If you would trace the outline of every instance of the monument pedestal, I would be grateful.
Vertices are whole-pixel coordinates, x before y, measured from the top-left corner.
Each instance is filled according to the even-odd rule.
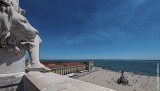
[[[2,48],[0,48],[0,91],[2,90],[3,91],[8,91],[12,90],[15,91],[20,88],[23,89],[23,83],[21,83],[21,81],[25,73],[25,50],[23,53],[15,55],[16,54],[13,54],[9,53],[6,49]]]
[[[25,74],[25,72],[21,72],[17,73],[5,74],[1,74],[0,77],[0,91],[24,91],[24,84],[22,80]]]
[[[22,53],[17,54],[17,55],[9,53],[6,49],[2,48],[0,48],[0,75],[3,74],[7,74],[21,72],[25,72],[25,51]]]

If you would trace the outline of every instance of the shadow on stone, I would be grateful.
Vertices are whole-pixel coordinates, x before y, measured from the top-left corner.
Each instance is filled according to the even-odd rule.
[[[9,53],[5,48],[0,48],[0,74],[7,74],[11,73],[24,72],[25,70],[25,52],[21,53],[20,53],[17,55]]]
[[[21,53],[17,55],[9,53],[5,48],[0,48],[0,56],[1,54],[0,59],[0,65],[1,65],[5,63],[6,63],[6,66],[9,66],[13,63],[17,61],[19,61],[23,58],[25,57],[25,52],[23,53]]]

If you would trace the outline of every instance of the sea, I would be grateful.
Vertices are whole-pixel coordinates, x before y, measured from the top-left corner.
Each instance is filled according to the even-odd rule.
[[[90,59],[92,60],[42,60],[45,61],[58,61],[73,62],[78,62],[89,61],[93,61],[95,66],[103,66],[106,70],[119,71],[124,70],[122,71],[137,73],[135,74],[146,75],[155,76],[159,75],[160,71],[159,67],[160,65],[160,60],[124,60],[118,59],[120,60],[116,59],[117,60],[109,59],[95,59],[97,60],[93,59],[94,60]]]

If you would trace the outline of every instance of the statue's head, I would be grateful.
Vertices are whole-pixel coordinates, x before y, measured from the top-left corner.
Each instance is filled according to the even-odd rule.
[[[20,42],[33,42],[36,35],[37,33],[38,35],[38,31],[30,25],[26,18],[22,15],[26,12],[23,9],[19,8],[19,7],[16,2],[13,2],[9,0],[0,0],[0,46],[4,47],[9,44],[10,45],[18,45],[22,43]]]

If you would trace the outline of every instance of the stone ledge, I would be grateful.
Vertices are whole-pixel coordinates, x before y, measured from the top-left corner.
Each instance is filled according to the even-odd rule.
[[[29,80],[29,82],[25,82],[24,81],[25,86],[25,90],[31,91],[33,90],[37,91],[36,89],[40,90],[41,91],[116,91],[108,88],[107,88],[96,85],[89,83],[78,80],[72,79],[66,76],[62,76],[54,73],[46,73],[34,72],[30,72],[26,74],[25,73],[25,77]],[[25,84],[26,83],[28,83],[31,82],[30,84]],[[31,86],[26,86],[29,85]],[[26,79],[25,81],[27,81]],[[32,86],[31,84],[32,82]]]
[[[20,72],[18,73],[3,74],[0,74],[0,87],[9,85],[18,84],[20,83],[25,73],[26,72]]]

